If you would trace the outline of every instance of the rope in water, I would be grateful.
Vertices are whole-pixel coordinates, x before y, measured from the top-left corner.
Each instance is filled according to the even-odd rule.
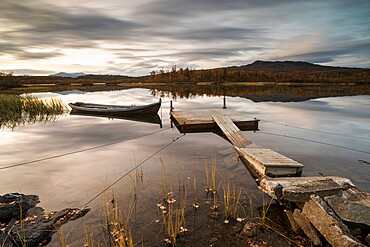
[[[103,190],[96,195],[83,205],[85,207],[100,196],[109,189],[136,169],[154,156],[178,140],[184,136],[186,135],[184,134],[174,139],[170,142],[165,145],[152,154],[142,161],[137,165],[124,174],[112,183]]]
[[[333,147],[345,149],[362,153],[369,154],[370,154],[370,152],[368,151],[360,150],[348,147],[338,145],[330,143],[323,142],[309,139],[298,137],[287,135],[273,133],[271,132],[259,131],[258,133],[270,135],[283,137],[300,140],[314,143],[331,146]]]
[[[88,148],[61,154],[47,157],[30,161],[20,163],[6,166],[2,167],[0,167],[0,170],[3,170],[16,167],[27,165],[34,163],[40,162],[53,159],[62,157],[75,154],[93,150],[113,145],[127,141],[133,140],[147,136],[161,132],[162,132],[171,128],[172,127],[168,127],[157,131],[155,131],[138,136],[126,139],[108,143]]]
[[[286,127],[294,128],[307,131],[315,132],[320,133],[333,135],[345,137],[357,139],[368,140],[370,141],[370,138],[355,136],[342,134],[331,132],[318,130],[307,128],[291,125],[286,124],[272,121],[264,119],[261,119],[262,121],[278,125]]]

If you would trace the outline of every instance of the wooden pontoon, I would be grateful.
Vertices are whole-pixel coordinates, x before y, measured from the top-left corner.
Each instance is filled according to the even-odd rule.
[[[178,130],[182,133],[188,133],[211,132],[219,132],[219,128],[216,122],[212,117],[212,115],[225,115],[229,117],[236,125],[239,129],[244,131],[249,130],[254,131],[258,130],[259,119],[257,119],[245,116],[245,115],[235,111],[227,109],[207,109],[205,110],[193,110],[173,111],[170,113],[171,119],[174,123]]]

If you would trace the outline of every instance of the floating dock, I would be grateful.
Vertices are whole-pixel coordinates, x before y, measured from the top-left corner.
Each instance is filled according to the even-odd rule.
[[[212,132],[216,132],[220,130],[216,122],[211,115],[224,115],[229,117],[232,121],[240,130],[245,131],[254,131],[258,130],[259,119],[257,119],[245,116],[245,115],[235,111],[227,109],[207,109],[203,110],[193,110],[175,111],[171,111],[170,115],[173,122],[177,128],[181,133],[189,133]]]

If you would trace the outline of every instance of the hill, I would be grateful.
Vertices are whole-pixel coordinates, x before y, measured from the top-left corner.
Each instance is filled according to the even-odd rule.
[[[300,70],[311,71],[341,71],[353,72],[366,71],[370,71],[369,69],[357,68],[342,67],[324,66],[311,63],[302,61],[262,61],[258,60],[248,65],[226,67],[226,69],[231,70],[242,70],[257,71],[280,72],[288,72]]]
[[[86,75],[86,74],[82,72],[74,73],[59,72],[59,73],[49,75],[49,76],[64,77],[68,77],[75,78]]]
[[[231,82],[272,82],[311,83],[370,83],[370,69],[340,67],[322,66],[306,62],[284,61],[268,62],[270,61],[255,61],[254,63],[246,65],[238,66],[225,67],[213,69],[192,70],[180,68],[180,69],[173,68],[172,71],[166,73],[162,70],[158,71],[151,71],[151,77],[147,80],[153,82],[212,82],[216,83]]]

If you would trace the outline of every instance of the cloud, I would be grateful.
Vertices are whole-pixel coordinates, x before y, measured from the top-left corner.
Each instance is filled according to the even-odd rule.
[[[57,53],[31,53],[26,50],[30,48],[49,47],[66,48],[80,48],[94,46],[94,42],[101,40],[122,40],[127,39],[132,36],[135,29],[141,26],[141,24],[126,20],[119,19],[104,15],[98,11],[88,10],[87,9],[73,10],[50,4],[37,1],[30,3],[5,0],[0,9],[0,20],[11,27],[1,32],[2,38],[6,42],[0,42],[0,53],[4,53],[11,54],[18,59],[39,59],[61,55]]]
[[[303,35],[282,41],[282,45],[278,46],[276,50],[265,54],[261,59],[272,60],[282,60],[305,61],[315,63],[335,65],[338,60],[342,60],[341,66],[354,66],[351,62],[353,58],[357,58],[356,60],[358,64],[356,66],[369,67],[368,61],[360,58],[361,57],[370,57],[370,39],[366,39],[357,41],[346,42],[341,40],[342,39],[337,40],[332,37],[328,36],[323,33],[316,33],[318,34]]]
[[[24,69],[16,69],[14,70],[8,70],[5,72],[14,72],[15,75],[48,75],[54,73],[54,71],[44,70],[40,70]]]
[[[360,66],[368,66],[369,62],[370,17],[367,12],[370,7],[370,1],[356,0],[349,2],[344,0],[310,1],[283,0],[279,1],[261,0],[142,0],[130,1],[108,0],[103,2],[90,0],[77,2],[70,0],[59,2],[52,2],[45,0],[21,1],[3,0],[0,10],[0,69],[24,69],[18,66],[33,66],[27,68],[38,70],[70,69],[79,72],[86,69],[90,72],[109,73],[113,71],[133,75],[145,74],[163,67],[168,68],[175,64],[184,67],[206,68],[245,64],[254,60],[303,60],[319,63],[337,64],[356,63]]]

